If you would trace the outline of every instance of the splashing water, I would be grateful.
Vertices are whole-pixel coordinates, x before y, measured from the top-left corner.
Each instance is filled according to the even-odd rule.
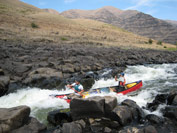
[[[135,101],[140,107],[146,106],[147,102],[152,102],[156,95],[160,93],[165,93],[177,88],[177,64],[163,64],[161,65],[146,65],[130,66],[129,65],[125,71],[125,76],[127,83],[136,81],[141,80],[143,81],[143,86],[140,90],[127,95],[115,95],[115,93],[105,94],[98,94],[96,95],[102,96],[107,95],[116,96],[118,100],[119,103],[126,99],[131,99]],[[56,109],[67,108],[69,107],[69,104],[64,100],[50,97],[49,95],[54,94],[62,94],[71,93],[74,91],[65,89],[61,90],[60,91],[55,89],[53,90],[45,90],[37,88],[25,88],[23,89],[17,91],[17,92],[6,95],[2,97],[0,97],[0,108],[8,108],[17,106],[22,105],[26,105],[30,107],[31,109],[31,116],[35,117],[39,120],[44,123],[47,123],[46,119],[47,115],[48,112]],[[92,88],[104,87],[108,86],[117,85],[117,84],[114,79],[114,78],[106,80],[103,79],[96,81]],[[160,111],[159,110],[165,106],[161,105],[156,111],[152,112],[150,112],[146,110],[143,110],[147,113],[153,113],[157,115],[161,115]]]
[[[118,102],[120,103],[126,99],[130,99],[135,101],[140,107],[145,107],[148,102],[152,102],[157,94],[166,93],[170,91],[170,90],[177,89],[177,64],[163,64],[161,65],[144,65],[132,66],[128,66],[124,73],[125,73],[125,77],[127,82],[128,83],[140,80],[144,81],[143,82],[143,87],[139,90],[130,94],[126,95],[121,95],[117,96]],[[94,84],[92,88],[97,88],[107,86],[117,85],[118,83],[112,78],[113,79],[106,80],[102,79],[98,81]],[[148,110],[144,110],[146,114],[147,113],[152,113],[160,116],[162,115],[160,111],[160,109],[165,107],[165,105],[160,105],[158,109],[157,110],[153,112],[149,112]]]

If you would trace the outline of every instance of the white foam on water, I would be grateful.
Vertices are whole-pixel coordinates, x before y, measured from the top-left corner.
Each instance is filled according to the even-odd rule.
[[[64,100],[58,98],[54,98],[49,95],[56,94],[64,94],[74,92],[71,90],[60,90],[62,91],[54,90],[44,90],[37,88],[25,88],[21,90],[18,90],[17,92],[6,95],[2,97],[0,97],[0,108],[9,108],[18,106],[22,105],[26,105],[30,107],[31,109],[31,113],[30,115],[37,118],[40,122],[47,123],[46,118],[47,120],[47,114],[48,112],[56,109],[69,108],[69,104]]]
[[[105,87],[113,86],[118,84],[113,78],[111,79],[106,80],[102,78],[103,79],[101,79],[97,81],[95,81],[95,83],[92,87],[92,89],[98,88]]]
[[[175,85],[177,84],[177,80],[176,79],[174,83],[174,80],[177,76],[177,72],[176,74],[175,69],[177,69],[177,64],[163,64],[161,65],[149,65],[143,66],[145,65],[132,66],[128,66],[124,73],[125,73],[125,77],[128,84],[129,83],[140,80],[144,81],[143,82],[143,86],[139,91],[135,92],[132,94],[124,95],[120,95],[116,96],[118,100],[119,104],[120,103],[126,99],[130,99],[134,101],[141,107],[148,105],[146,104],[152,102],[157,94],[161,93],[162,90],[165,89],[166,86],[170,87]],[[107,80],[101,79],[95,82],[95,83],[92,88],[97,88],[101,87],[117,85],[117,83],[114,78]],[[160,105],[156,111],[152,112],[145,110],[144,111],[149,114],[150,113],[162,116],[162,114],[160,111],[160,109],[164,107],[166,105]],[[173,81],[169,81],[172,80],[173,78]]]

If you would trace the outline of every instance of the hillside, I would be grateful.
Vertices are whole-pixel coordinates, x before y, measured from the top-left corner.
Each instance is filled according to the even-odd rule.
[[[139,36],[132,33],[126,31],[120,28],[104,23],[93,20],[83,19],[67,19],[60,15],[49,12],[24,3],[18,0],[0,0],[0,39],[6,41],[11,41],[24,43],[35,42],[44,43],[42,42],[48,43],[52,43],[65,44],[69,43],[76,44],[82,44],[104,46],[102,45],[109,46],[121,46],[130,48],[131,47],[140,47],[147,48],[160,49],[173,48],[174,46],[169,44],[157,45],[157,41],[154,40],[152,44],[147,43],[149,39],[145,37]],[[111,12],[116,12],[113,8]],[[116,9],[117,12],[122,12],[120,11]],[[100,12],[98,10],[98,15]]]
[[[177,21],[171,20],[164,20],[167,22],[177,27]]]
[[[53,9],[43,9],[44,11],[52,14],[58,15],[61,14],[57,11]]]
[[[153,17],[147,14],[133,10],[125,10],[125,11],[117,9],[118,8],[107,6],[109,7],[105,7],[95,10],[89,10],[85,11],[81,10],[69,10],[61,13],[64,17],[71,18],[83,18],[96,20],[111,24],[129,31],[139,35],[146,36],[146,37],[155,39],[161,41],[175,44],[177,41],[177,27],[170,23]]]

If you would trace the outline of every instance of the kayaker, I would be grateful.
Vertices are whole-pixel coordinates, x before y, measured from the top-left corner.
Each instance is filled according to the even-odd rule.
[[[79,80],[77,78],[74,83],[70,85],[67,85],[67,87],[75,91],[76,94],[78,94],[82,96],[82,94],[84,91],[84,89],[82,85],[81,85]]]

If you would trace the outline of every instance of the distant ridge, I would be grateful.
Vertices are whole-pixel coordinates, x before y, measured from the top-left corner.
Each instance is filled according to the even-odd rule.
[[[126,48],[144,48],[161,49],[166,50],[171,48],[175,48],[175,46],[170,44],[164,43],[161,45],[157,45],[157,40],[152,40],[151,44],[148,43],[149,39],[145,37],[134,34],[123,29],[106,23],[93,20],[89,19],[69,19],[57,14],[54,10],[44,10],[25,3],[18,0],[0,0],[0,23],[1,21],[0,28],[0,41],[5,43],[9,41],[19,44],[18,43],[30,44],[37,43],[41,44],[46,43],[46,44],[50,43],[55,44],[55,43],[60,44],[80,44],[92,46],[98,46],[100,47],[105,46],[107,47],[112,46],[116,46]],[[125,12],[115,8],[111,7],[104,7],[104,9],[102,8],[92,12],[90,15],[90,17],[95,14],[101,18],[106,17],[102,20],[109,20],[114,19],[119,17],[115,15],[121,15],[125,13]],[[136,13],[139,13],[136,11],[132,11],[129,15]],[[105,17],[103,14],[111,14]],[[128,16],[122,15],[126,18]],[[85,16],[84,12],[82,15]],[[105,18],[107,17],[110,19]],[[113,13],[116,12],[116,14]]]
[[[65,17],[74,19],[79,18],[83,18],[96,20],[111,24],[129,31],[137,34],[140,35],[155,39],[161,41],[175,44],[177,41],[177,28],[175,24],[172,24],[172,22],[166,22],[166,21],[155,18],[150,15],[134,10],[121,10],[111,6],[105,6],[107,7],[100,8],[96,10],[70,10],[62,12],[61,15]]]

